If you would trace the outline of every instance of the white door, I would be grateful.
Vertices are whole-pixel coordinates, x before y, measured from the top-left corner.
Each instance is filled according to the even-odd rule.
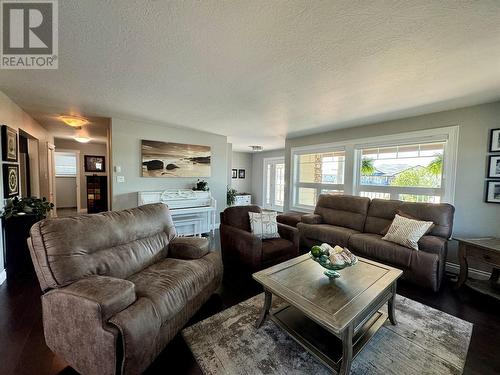
[[[282,212],[284,208],[285,175],[285,167],[284,158],[268,158],[264,159],[264,193],[263,191],[264,208],[277,211]]]
[[[54,210],[50,212],[51,217],[56,211],[56,206],[55,208],[56,203],[55,180],[55,147],[52,143],[47,143],[48,171],[48,183],[49,187],[48,196],[48,201],[54,204]]]

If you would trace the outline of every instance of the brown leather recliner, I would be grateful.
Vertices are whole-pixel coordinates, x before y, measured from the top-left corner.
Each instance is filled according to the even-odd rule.
[[[303,215],[297,226],[300,232],[301,245],[308,249],[312,246],[324,242],[349,248],[355,254],[364,257],[402,269],[404,273],[402,278],[420,286],[437,291],[440,287],[445,268],[448,242],[452,232],[454,211],[454,206],[447,204],[413,203],[396,200],[370,199],[365,197],[323,194],[319,197],[314,214]],[[418,243],[419,251],[411,249],[382,239],[397,213],[420,220],[431,221],[435,224],[429,233],[423,236]]]
[[[290,226],[278,223],[278,231],[281,238],[271,239],[261,239],[251,233],[251,228],[248,212],[261,212],[260,207],[253,205],[247,206],[238,206],[226,208],[220,215],[221,219],[220,231],[222,255],[224,266],[226,271],[237,271],[241,270],[252,273],[265,268],[295,257],[299,256],[299,234],[297,229]]]
[[[45,220],[32,226],[28,243],[37,275],[43,292],[42,299],[44,333],[47,345],[81,374],[137,374],[143,372],[176,334],[219,287],[222,279],[222,266],[219,255],[209,249],[208,240],[199,238],[178,238],[167,205],[154,204],[123,211]]]

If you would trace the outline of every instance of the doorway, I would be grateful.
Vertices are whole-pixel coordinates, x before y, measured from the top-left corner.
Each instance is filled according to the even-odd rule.
[[[264,191],[263,193],[264,201],[263,205],[265,209],[274,210],[279,212],[283,212],[284,206],[285,178],[285,166],[284,157],[280,157],[276,158],[264,158]]]
[[[56,214],[58,217],[71,216],[77,215],[80,211],[81,202],[80,193],[80,151],[76,150],[60,150],[56,149],[54,156],[55,178]]]

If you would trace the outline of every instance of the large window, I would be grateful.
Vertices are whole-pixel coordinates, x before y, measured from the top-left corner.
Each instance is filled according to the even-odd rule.
[[[264,159],[264,208],[282,212],[284,207],[285,179],[285,168],[284,157],[279,158],[268,158]]]
[[[314,206],[319,195],[325,193],[342,193],[344,189],[345,159],[345,150],[332,150],[327,152],[305,153],[298,153],[294,155],[295,173],[296,179],[294,193],[294,206],[301,207],[306,210]]]
[[[324,145],[292,148],[292,159],[290,197],[290,209],[302,211],[312,211],[320,194],[352,194],[371,198],[388,199],[396,199],[405,201],[434,203],[447,202],[453,203],[455,172],[456,168],[455,164],[458,139],[458,127],[449,127],[388,136],[354,140]]]
[[[63,152],[55,152],[55,170],[56,176],[71,177],[75,177],[77,173],[77,156],[75,153]]]
[[[443,165],[445,146],[445,142],[432,142],[430,143],[407,144],[385,147],[370,147],[357,150],[359,157],[358,171],[359,180],[355,189],[362,196],[366,196],[371,198],[396,199],[407,201],[420,202],[439,203],[444,198],[443,171]]]

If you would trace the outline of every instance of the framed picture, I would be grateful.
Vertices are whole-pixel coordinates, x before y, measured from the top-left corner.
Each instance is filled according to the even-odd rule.
[[[232,179],[237,179],[238,177],[238,170],[236,169],[232,169]]]
[[[500,178],[500,155],[496,155],[498,156],[489,156],[488,176],[486,177],[491,178]]]
[[[105,172],[105,156],[85,155],[84,158],[84,166],[85,172]]]
[[[5,125],[2,125],[2,161],[17,162],[18,160],[18,142],[17,131]]]
[[[10,164],[4,164],[3,167],[4,197],[7,198],[11,198],[17,196],[19,193],[19,169],[18,165]]]
[[[238,172],[238,178],[241,179],[245,179],[245,170],[243,169],[239,169]]]
[[[184,144],[157,141],[141,140],[142,162],[142,177],[211,177],[211,146]]]
[[[485,201],[488,203],[495,203],[500,204],[500,181],[486,181],[487,186],[486,187],[486,197]]]
[[[493,129],[491,130],[490,141],[490,147],[489,151],[492,152],[500,152],[500,129]]]

